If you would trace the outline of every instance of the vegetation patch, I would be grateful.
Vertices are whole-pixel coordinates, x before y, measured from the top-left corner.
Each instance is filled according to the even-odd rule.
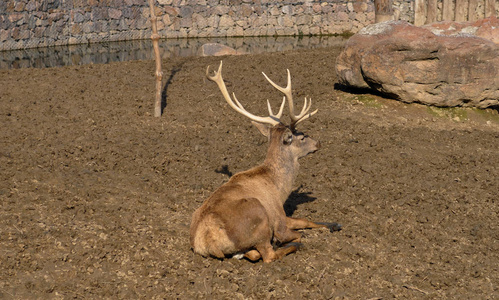
[[[432,115],[438,117],[440,117],[449,118],[455,121],[459,122],[468,120],[468,111],[466,108],[456,107],[440,107],[428,106],[428,112]]]
[[[472,111],[477,115],[484,119],[486,121],[494,122],[495,123],[499,123],[499,110],[497,109],[485,109],[473,108]]]

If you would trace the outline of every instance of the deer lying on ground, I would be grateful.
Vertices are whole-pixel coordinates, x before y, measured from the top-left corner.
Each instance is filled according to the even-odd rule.
[[[278,86],[263,74],[271,84],[285,95],[278,113],[274,115],[268,101],[269,117],[256,116],[246,111],[233,94],[234,100],[230,97],[222,77],[222,62],[213,76],[209,76],[209,66],[206,76],[217,84],[228,104],[236,111],[249,118],[262,134],[269,138],[269,147],[263,164],[246,171],[235,174],[230,180],[215,191],[193,214],[190,230],[190,243],[195,253],[222,259],[226,257],[246,258],[254,262],[262,258],[265,263],[273,261],[297,250],[300,245],[301,235],[296,229],[327,227],[331,232],[341,230],[341,225],[334,223],[316,223],[303,219],[287,217],[282,206],[290,194],[299,168],[298,159],[319,149],[320,143],[295,130],[296,125],[315,114],[317,110],[309,114],[311,103],[305,98],[304,107],[299,115],[294,114],[290,74],[288,69],[288,81],[286,89]],[[286,99],[289,105],[291,122],[288,127],[280,122]],[[279,246],[275,250],[272,243]]]

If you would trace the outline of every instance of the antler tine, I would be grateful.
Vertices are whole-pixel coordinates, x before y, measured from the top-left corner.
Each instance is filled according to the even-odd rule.
[[[318,112],[318,109],[317,109],[311,113],[308,113],[311,107],[312,101],[313,100],[309,99],[309,104],[307,109],[306,106],[307,102],[307,98],[305,98],[305,104],[299,116],[298,115],[298,120],[293,123],[292,124],[293,127],[297,125],[299,123],[309,118]]]
[[[270,105],[269,99],[268,101],[267,99],[267,103],[270,116],[274,117],[275,118],[280,119],[282,115],[283,111],[283,110],[285,103],[286,98],[284,97],[283,96],[283,101],[280,107],[279,112],[275,115],[273,114],[272,109]]]
[[[248,112],[241,104],[237,99],[233,92],[234,101],[230,96],[227,90],[226,86],[222,77],[222,60],[221,62],[218,71],[214,71],[214,75],[212,76],[209,75],[209,66],[207,67],[206,74],[207,78],[215,82],[218,86],[227,103],[235,110],[241,114],[256,122],[262,123],[269,124],[273,126],[279,124],[282,113],[284,102],[281,106],[280,112],[276,115],[273,114],[269,104],[268,104],[270,116],[266,117],[262,117],[254,115]]]
[[[278,85],[273,82],[266,74],[262,72],[262,73],[272,86],[274,87],[285,95],[285,98],[287,98],[290,111],[291,125],[289,126],[293,127],[300,122],[310,117],[315,114],[319,110],[315,110],[313,113],[308,113],[311,107],[312,102],[309,98],[309,102],[305,96],[304,105],[299,115],[295,115],[294,110],[294,102],[292,96],[291,76],[288,68],[287,70],[287,85],[285,88]]]
[[[291,118],[293,121],[294,113],[294,103],[292,97],[291,78],[289,70],[287,70],[288,72],[287,86],[284,88],[280,86],[275,83],[263,72],[262,73],[269,83],[275,88],[284,94],[286,99],[288,99],[288,103],[291,114]]]

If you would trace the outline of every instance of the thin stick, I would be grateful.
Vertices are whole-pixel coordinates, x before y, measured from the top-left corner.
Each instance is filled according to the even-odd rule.
[[[155,55],[156,69],[155,76],[156,74],[156,87],[155,106],[155,110],[154,117],[160,117],[162,113],[161,101],[161,97],[162,81],[163,74],[161,66],[161,58],[159,50],[159,43],[158,41],[160,37],[157,30],[157,18],[154,9],[154,5],[153,0],[149,0],[150,12],[150,19],[151,23],[152,31],[151,37],[153,45]]]
[[[402,287],[413,290],[418,291],[426,295],[429,293],[425,291],[418,288],[414,286],[407,285],[403,285]]]

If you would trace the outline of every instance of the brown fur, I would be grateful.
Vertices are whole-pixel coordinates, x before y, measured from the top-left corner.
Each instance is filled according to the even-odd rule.
[[[299,167],[298,159],[318,149],[319,144],[310,138],[292,131],[284,125],[279,124],[272,127],[259,124],[255,124],[263,134],[269,137],[270,143],[266,158],[263,164],[246,171],[234,175],[230,180],[215,191],[193,214],[190,230],[190,241],[194,252],[206,256],[221,258],[232,255],[244,253],[249,260],[256,260],[263,258],[264,262],[270,262],[296,250],[298,245],[293,244],[284,245],[291,242],[300,242],[301,235],[293,229],[324,227],[330,227],[326,224],[318,224],[302,219],[294,219],[285,216],[283,205],[290,193]],[[285,246],[274,251],[272,245],[273,241]]]

